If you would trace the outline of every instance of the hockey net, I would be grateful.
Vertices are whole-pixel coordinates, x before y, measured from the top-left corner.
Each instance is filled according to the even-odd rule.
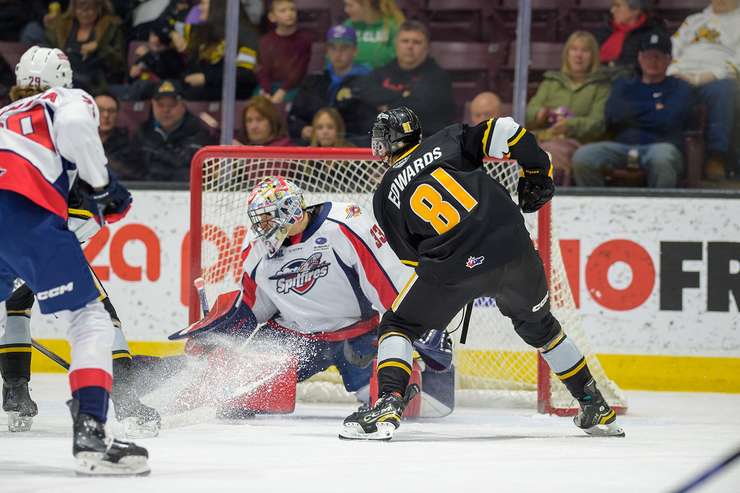
[[[308,204],[330,200],[355,203],[372,214],[372,195],[384,172],[383,163],[373,159],[367,149],[338,149],[214,146],[201,149],[194,157],[191,172],[191,198],[190,275],[191,281],[200,275],[205,279],[208,298],[213,301],[219,293],[238,288],[241,275],[240,249],[249,229],[246,208],[246,195],[265,176],[279,174],[293,181],[304,190]],[[456,400],[459,405],[480,406],[533,406],[541,412],[565,415],[576,413],[577,405],[563,385],[550,371],[537,351],[523,343],[514,331],[510,320],[500,314],[493,299],[482,298],[475,301],[466,345],[459,345],[460,330],[454,332],[456,377]],[[620,412],[626,410],[626,402],[620,388],[606,376],[597,357],[590,351],[587,337],[582,328],[562,261],[556,225],[551,222],[551,206],[547,205],[537,214],[524,216],[549,276],[551,307],[565,331],[583,352],[605,398]],[[354,402],[355,398],[344,390],[337,372],[330,369],[299,385],[298,397],[305,401]],[[509,190],[515,200],[518,171],[516,163],[509,161],[486,161],[486,172]],[[191,322],[200,318],[197,294],[192,288],[189,305]],[[458,314],[448,330],[457,327],[463,314]]]

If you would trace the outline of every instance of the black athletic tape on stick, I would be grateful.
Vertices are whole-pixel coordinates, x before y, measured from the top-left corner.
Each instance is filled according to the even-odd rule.
[[[40,352],[56,363],[63,367],[65,370],[69,370],[70,365],[67,361],[36,341],[37,340],[32,339],[32,346]]]
[[[672,493],[687,493],[694,490],[698,486],[708,479],[724,469],[740,457],[740,448],[732,454],[725,458],[720,462],[703,471],[700,475],[684,485],[672,491]]]
[[[465,344],[466,342],[468,329],[473,307],[474,301],[471,301],[466,305],[465,309],[463,321],[463,325],[461,331],[460,340],[460,344]]]

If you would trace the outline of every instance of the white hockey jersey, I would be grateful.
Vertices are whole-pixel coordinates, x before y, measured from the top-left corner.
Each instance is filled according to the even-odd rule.
[[[317,206],[315,216],[300,238],[289,238],[272,258],[260,253],[259,245],[248,239],[243,254],[242,301],[252,309],[259,324],[272,319],[283,327],[305,334],[332,333],[373,316],[375,311],[381,315],[391,306],[400,288],[411,274],[411,270],[404,266],[390,248],[381,230],[370,213],[353,204],[336,202],[327,202]]]
[[[107,161],[98,132],[99,114],[93,98],[80,89],[52,88],[41,94],[20,100],[0,109],[0,189],[10,190],[23,195],[40,206],[66,219],[68,193],[77,176],[93,187],[102,187],[108,184]]]

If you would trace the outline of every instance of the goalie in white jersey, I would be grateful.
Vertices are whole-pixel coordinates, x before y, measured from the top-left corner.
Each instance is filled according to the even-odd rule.
[[[114,337],[114,328],[110,316],[98,299],[99,293],[77,238],[67,227],[69,191],[77,178],[85,181],[93,190],[92,195],[101,223],[118,221],[126,214],[131,204],[131,195],[108,172],[106,159],[98,133],[98,111],[94,100],[84,91],[71,88],[72,70],[66,56],[58,49],[31,47],[21,58],[16,68],[16,85],[11,90],[12,99],[23,98],[0,110],[0,229],[4,238],[0,243],[0,337],[5,333],[6,317],[5,301],[10,296],[16,278],[22,279],[36,295],[42,313],[52,313],[69,324],[68,336],[72,352],[69,380],[73,398],[69,403],[73,418],[73,452],[78,464],[78,473],[94,475],[109,474],[145,474],[149,472],[146,450],[131,443],[107,440],[104,427],[111,388],[111,349]]]
[[[370,212],[354,204],[331,202],[306,207],[301,190],[289,180],[277,176],[264,179],[248,196],[248,213],[255,239],[247,242],[242,254],[243,272],[240,291],[221,294],[206,318],[169,337],[173,339],[190,337],[185,351],[195,354],[207,347],[215,334],[226,334],[242,340],[258,330],[252,342],[266,342],[289,350],[297,359],[297,381],[302,381],[332,365],[337,367],[347,391],[356,393],[360,401],[366,401],[376,348],[378,317],[391,307],[400,286],[407,276],[406,269],[390,248]],[[259,404],[260,396],[231,401],[233,409],[221,409],[225,415],[255,412],[275,412]],[[287,410],[292,410],[292,403],[287,402]]]

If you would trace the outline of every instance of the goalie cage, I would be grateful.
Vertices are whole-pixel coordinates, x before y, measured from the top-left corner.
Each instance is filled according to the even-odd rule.
[[[293,181],[303,189],[308,204],[330,200],[356,203],[367,212],[372,213],[372,195],[384,172],[383,164],[372,157],[369,149],[211,146],[200,149],[193,158],[191,170],[190,278],[189,313],[190,323],[199,318],[199,300],[191,281],[200,275],[206,280],[206,291],[211,301],[223,291],[238,289],[241,272],[241,247],[249,229],[246,208],[247,193],[265,176],[279,174]],[[524,344],[516,334],[510,321],[499,313],[492,298],[482,298],[475,301],[467,344],[455,344],[456,400],[459,405],[511,407],[531,406],[543,413],[570,415],[577,413],[577,403],[553,374],[537,351]],[[618,412],[626,411],[626,400],[617,385],[607,377],[598,359],[590,350],[586,335],[582,329],[564,268],[556,229],[551,220],[551,207],[549,203],[536,214],[528,214],[525,218],[548,275],[552,309],[565,331],[582,350],[604,396]],[[356,402],[344,389],[337,372],[331,369],[298,385],[298,400],[320,402]],[[485,162],[486,171],[509,191],[515,201],[518,167],[515,162],[490,160]],[[450,329],[458,325],[460,314],[450,323]],[[453,341],[458,343],[459,330],[453,334]]]

